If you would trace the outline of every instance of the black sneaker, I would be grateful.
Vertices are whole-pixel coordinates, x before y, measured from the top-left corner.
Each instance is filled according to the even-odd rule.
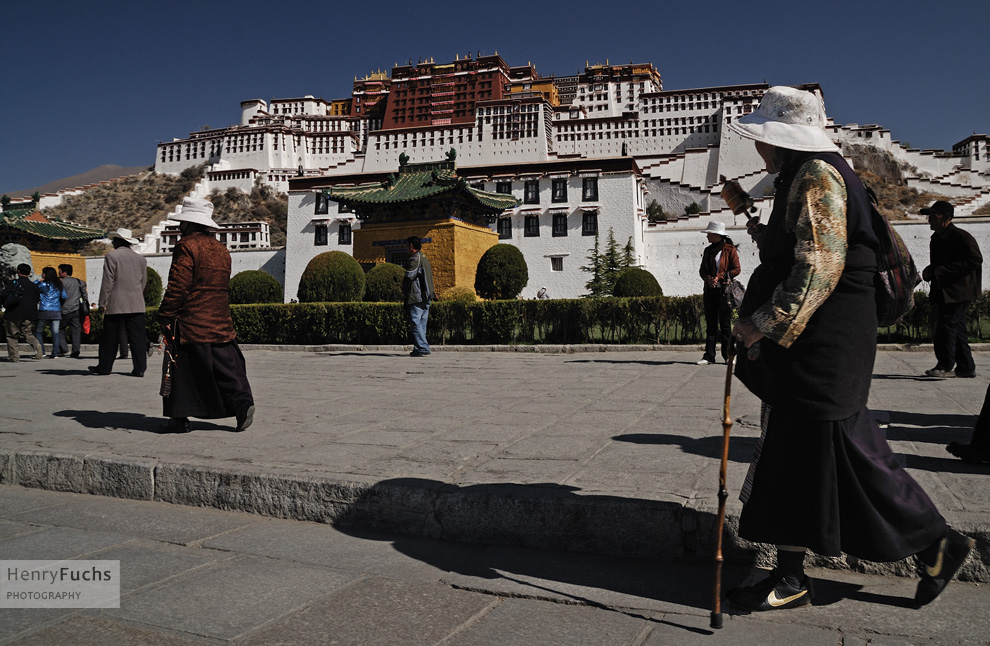
[[[921,578],[916,591],[915,602],[918,607],[928,604],[940,594],[964,562],[975,544],[975,540],[949,528],[945,536],[939,541],[937,551],[931,563],[927,563],[919,557],[919,573]]]
[[[925,376],[932,377],[942,379],[949,378],[953,378],[957,375],[950,369],[944,369],[938,366],[936,367],[925,371]]]
[[[190,421],[186,418],[171,418],[168,423],[160,426],[156,432],[160,434],[166,434],[187,433],[191,431]]]
[[[796,586],[777,570],[773,570],[767,578],[751,586],[739,587],[729,592],[727,596],[734,606],[746,611],[761,611],[798,608],[811,605],[814,597],[814,589],[810,578],[804,575],[800,584]]]

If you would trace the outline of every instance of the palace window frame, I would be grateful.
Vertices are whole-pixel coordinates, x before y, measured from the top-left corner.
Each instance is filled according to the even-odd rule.
[[[524,221],[524,237],[540,237],[540,228],[539,215],[526,215]]]

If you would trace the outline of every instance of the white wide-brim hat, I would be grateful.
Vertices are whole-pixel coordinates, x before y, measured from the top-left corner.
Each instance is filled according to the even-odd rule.
[[[188,197],[183,200],[179,213],[169,217],[170,220],[178,222],[189,222],[202,225],[214,229],[218,229],[222,227],[212,219],[213,209],[213,205],[210,201],[200,198],[192,198]]]
[[[726,231],[725,224],[721,222],[709,222],[706,229],[701,231],[704,234],[713,233],[722,236],[726,236]]]
[[[768,89],[755,111],[727,125],[730,129],[741,136],[785,149],[809,152],[835,152],[839,150],[825,129],[827,122],[822,101],[813,93],[787,86],[775,86]]]
[[[134,238],[130,229],[122,228],[118,228],[117,230],[108,234],[107,238],[112,240],[114,238],[122,240],[130,245],[136,244],[140,241]]]

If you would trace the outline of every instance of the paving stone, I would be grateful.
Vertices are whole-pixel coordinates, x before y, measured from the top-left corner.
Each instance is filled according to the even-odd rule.
[[[103,618],[80,615],[76,615],[13,642],[17,646],[49,646],[53,644],[71,644],[75,646],[105,646],[109,644],[116,646],[202,646],[213,642],[191,635],[180,635],[145,629],[131,625],[114,622]]]

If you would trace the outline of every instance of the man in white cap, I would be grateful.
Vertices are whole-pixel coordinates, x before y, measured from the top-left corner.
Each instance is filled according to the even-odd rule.
[[[231,271],[231,257],[226,247],[217,240],[212,232],[220,226],[212,219],[213,205],[206,199],[184,198],[180,213],[170,218],[180,223],[181,238],[174,248],[168,282],[158,316],[175,360],[171,375],[171,391],[163,395],[163,414],[171,420],[159,431],[167,433],[181,433],[191,431],[189,417],[210,419],[236,417],[236,431],[242,431],[252,424],[255,407],[243,355],[238,346],[229,307],[228,288]]]
[[[91,373],[107,376],[111,372],[117,353],[121,329],[125,331],[132,361],[131,376],[144,377],[147,363],[147,346],[144,293],[147,285],[147,260],[130,247],[139,241],[132,237],[131,230],[120,228],[107,236],[112,242],[114,249],[105,256],[102,283],[99,298],[99,311],[104,314],[103,325],[100,339],[97,365],[88,367]]]

